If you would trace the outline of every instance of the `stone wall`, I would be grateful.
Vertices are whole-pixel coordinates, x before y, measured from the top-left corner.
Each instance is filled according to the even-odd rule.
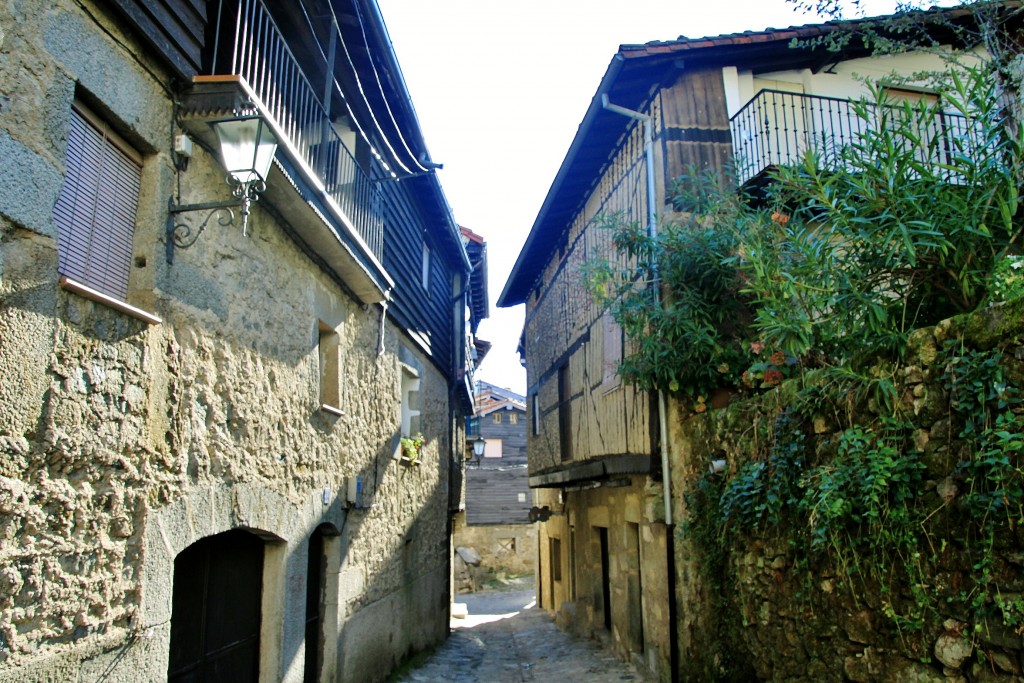
[[[270,206],[255,205],[246,238],[237,226],[212,226],[190,250],[177,250],[173,266],[166,263],[162,233],[166,202],[176,186],[167,144],[171,123],[170,77],[99,3],[12,1],[0,8],[0,152],[10,171],[0,191],[0,681],[63,680],[157,681],[166,677],[174,557],[200,538],[235,528],[249,529],[265,541],[261,667],[263,680],[301,680],[303,667],[307,539],[321,524],[337,533],[330,568],[324,675],[338,672],[348,680],[381,681],[399,660],[446,637],[449,576],[448,483],[455,420],[444,375],[385,317],[381,335],[381,309],[362,307],[298,248]],[[77,93],[144,155],[143,188],[135,235],[128,303],[160,316],[152,325],[62,289],[58,284],[56,234],[50,214],[62,182],[70,106]],[[412,360],[421,374],[421,428],[428,441],[419,467],[397,462],[401,363]],[[318,322],[338,329],[344,378],[340,418],[319,410]],[[218,161],[199,148],[181,182],[184,201],[207,201],[226,188]],[[364,506],[346,503],[346,481],[358,475],[364,487]]]
[[[613,650],[626,660],[631,660],[659,680],[670,680],[670,633],[668,551],[661,504],[661,485],[648,477],[634,476],[608,485],[565,491],[560,504],[556,490],[540,489],[539,504],[550,506],[552,517],[539,525],[540,574],[537,579],[540,606],[554,612],[560,625],[582,636],[604,638]],[[606,542],[607,566],[602,551],[602,542]]]
[[[851,398],[840,411],[826,401],[798,406],[795,380],[770,392],[700,415],[689,414],[679,405],[672,428],[673,490],[676,519],[675,548],[681,680],[858,681],[1021,681],[1022,675],[1021,596],[1024,592],[1024,543],[1017,509],[992,513],[1005,515],[990,547],[979,547],[972,531],[979,522],[967,512],[971,472],[963,465],[976,450],[978,435],[963,437],[964,424],[957,416],[964,395],[951,391],[951,357],[999,349],[1007,386],[1024,387],[1024,302],[1018,300],[916,332],[895,380],[899,416],[907,422],[905,446],[898,457],[917,464],[921,484],[909,505],[928,514],[912,530],[921,540],[914,550],[891,556],[878,566],[856,568],[852,547],[860,530],[850,525],[846,543],[812,550],[796,516],[783,513],[778,524],[765,521],[736,535],[721,525],[723,514],[713,501],[748,463],[766,460],[767,444],[776,438],[779,416],[796,410],[805,443],[799,450],[804,479],[834,463],[840,432],[852,422],[876,427],[883,411],[875,400],[859,402]],[[996,453],[1006,458],[1020,478],[1021,450],[1010,448]],[[971,392],[1003,391],[1002,387],[972,385]],[[881,378],[890,371],[881,362],[875,369]],[[779,476],[777,468],[763,470],[765,476]]]
[[[455,526],[453,540],[455,547],[465,546],[475,549],[481,557],[480,575],[485,579],[498,573],[518,575],[534,573],[537,559],[537,528],[535,524],[467,525],[461,516]]]

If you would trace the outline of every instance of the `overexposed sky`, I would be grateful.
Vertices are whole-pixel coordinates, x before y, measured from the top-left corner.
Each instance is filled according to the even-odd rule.
[[[378,0],[434,162],[445,164],[438,174],[457,223],[485,237],[488,248],[490,318],[482,323],[478,335],[494,344],[477,377],[525,395],[526,378],[515,351],[523,322],[523,306],[501,310],[494,306],[549,188],[606,69],[619,45],[789,26],[820,21],[822,17],[796,13],[785,0],[575,0]],[[869,0],[865,4],[870,16],[894,11],[894,0]]]

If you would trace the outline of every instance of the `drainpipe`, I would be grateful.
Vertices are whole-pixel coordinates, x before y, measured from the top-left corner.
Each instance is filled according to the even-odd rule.
[[[604,109],[642,122],[644,126],[644,150],[646,166],[648,217],[648,236],[653,240],[658,237],[655,170],[653,143],[653,121],[651,116],[616,105],[611,104],[606,93],[602,93],[601,100]],[[667,443],[666,400],[664,390],[658,389],[658,405],[660,440],[660,449],[664,494],[664,511],[666,526],[671,527],[673,523],[670,490],[670,479]],[[657,263],[654,262],[654,270],[657,278]],[[660,287],[660,282],[655,285]]]
[[[669,680],[676,680],[678,672],[679,648],[678,644],[675,563],[673,535],[673,524],[667,426],[667,403],[665,391],[658,389],[659,443],[662,471],[667,556],[666,563],[668,578],[669,602],[669,638],[670,642],[669,665]],[[610,103],[607,93],[601,93],[602,108],[643,123],[644,127],[644,148],[647,182],[648,224],[648,235],[654,241],[658,236],[656,185],[653,142],[653,120],[651,116]],[[656,259],[653,264],[657,289],[656,294],[660,302],[660,279],[658,275],[658,265]]]

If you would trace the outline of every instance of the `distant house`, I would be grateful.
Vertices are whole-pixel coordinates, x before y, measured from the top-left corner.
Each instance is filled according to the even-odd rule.
[[[536,530],[529,516],[533,502],[528,483],[526,446],[527,434],[526,406],[524,397],[483,381],[477,381],[476,409],[472,417],[467,419],[467,456],[465,521],[455,527],[455,544],[473,547],[481,554],[484,569],[499,569],[516,573],[533,572],[536,556]],[[475,457],[472,450],[473,442],[484,440],[483,455]]]
[[[413,652],[438,645],[448,635],[452,513],[460,509],[465,417],[473,410],[474,337],[485,257],[478,249],[471,262],[439,181],[375,0],[117,0],[49,0],[0,8],[0,156],[7,168],[0,203],[0,681],[51,680],[379,681]],[[416,461],[402,460],[401,437],[425,437]]]
[[[654,230],[672,214],[672,181],[691,166],[722,169],[735,166],[740,184],[759,184],[770,167],[795,163],[807,149],[818,144],[825,153],[847,143],[858,122],[849,103],[867,92],[860,77],[882,78],[894,72],[906,76],[941,65],[937,56],[922,52],[876,57],[857,39],[834,52],[814,39],[857,26],[832,22],[786,29],[621,46],[610,62],[496,305],[526,307],[522,347],[527,373],[529,483],[552,516],[540,525],[538,602],[581,631],[606,635],[615,650],[667,681],[681,677],[694,653],[693,616],[686,613],[689,566],[675,547],[677,512],[685,503],[670,484],[676,469],[698,455],[673,452],[671,435],[679,426],[677,406],[665,397],[623,384],[617,373],[625,343],[622,331],[608,313],[598,308],[581,284],[580,266],[599,255],[611,256],[610,231],[598,228],[600,215],[616,214]],[[933,97],[911,81],[892,92],[895,97]],[[954,134],[960,119],[950,112],[937,134]],[[957,9],[943,16],[957,22],[966,15]]]

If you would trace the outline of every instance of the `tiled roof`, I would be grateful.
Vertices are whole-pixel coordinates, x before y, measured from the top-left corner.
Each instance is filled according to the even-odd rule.
[[[643,111],[657,87],[678,77],[680,70],[694,66],[734,66],[761,71],[801,68],[823,68],[838,61],[870,54],[870,48],[861,41],[853,41],[837,54],[824,45],[809,44],[810,39],[839,31],[861,29],[890,17],[874,17],[848,21],[835,21],[778,29],[769,29],[690,39],[682,37],[674,41],[660,41],[637,45],[622,45],[612,59],[585,114],[572,143],[553,182],[496,305],[504,308],[524,303],[553,251],[561,241],[570,223],[586,201],[613,155],[622,137],[634,122],[624,116],[604,110],[601,97],[607,95],[611,103],[633,110]],[[934,9],[906,14],[918,20],[925,14],[959,21],[970,16],[971,9]],[[1020,0],[1003,2],[1004,7],[1021,7]],[[809,41],[800,47],[791,47],[794,38]]]

